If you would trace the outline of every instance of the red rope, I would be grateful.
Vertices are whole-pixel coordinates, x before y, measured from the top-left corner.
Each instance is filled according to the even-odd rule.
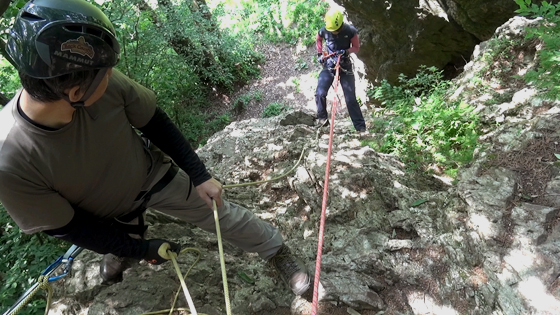
[[[319,281],[320,277],[322,251],[323,245],[324,229],[328,196],[328,189],[330,166],[332,147],[334,126],[337,103],[336,95],[337,91],[339,74],[339,64],[341,56],[339,55],[337,60],[335,76],[334,89],[335,95],[332,109],[331,110],[331,120],[329,137],[329,141],[325,174],[325,180],[323,194],[323,198],[319,231],[318,238],[318,245],[316,261],[312,308],[311,315],[316,315],[318,302]]]

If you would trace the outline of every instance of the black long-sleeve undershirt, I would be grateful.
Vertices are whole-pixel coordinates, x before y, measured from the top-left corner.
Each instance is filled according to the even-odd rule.
[[[212,178],[198,156],[194,151],[187,140],[168,116],[161,108],[157,107],[155,112],[151,119],[145,126],[138,129],[160,149],[171,157],[177,165],[187,173],[195,187]]]
[[[45,230],[44,233],[67,241],[78,246],[94,251],[101,254],[111,253],[119,257],[127,257],[141,259],[145,256],[148,248],[147,241],[130,237],[127,233],[110,224],[110,222],[100,220],[89,213],[75,209],[73,218],[68,224],[61,228],[50,230]]]

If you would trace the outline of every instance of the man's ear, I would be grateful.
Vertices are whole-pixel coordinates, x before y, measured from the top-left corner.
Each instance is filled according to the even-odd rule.
[[[79,86],[75,86],[71,88],[64,91],[66,92],[71,103],[72,102],[76,102],[80,101],[82,97],[84,94],[85,93],[81,91]]]

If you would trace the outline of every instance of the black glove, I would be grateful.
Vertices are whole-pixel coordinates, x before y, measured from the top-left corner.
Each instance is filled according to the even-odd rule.
[[[325,59],[323,54],[322,53],[318,53],[317,56],[317,61],[322,64],[325,62]]]
[[[339,55],[346,56],[347,54],[347,50],[339,50],[335,52]]]
[[[154,265],[158,265],[163,263],[170,259],[170,257],[167,252],[168,250],[173,252],[178,255],[181,249],[180,245],[172,242],[160,239],[152,239],[150,240],[146,240],[144,244],[147,248],[146,252],[143,258],[145,260],[149,263]]]

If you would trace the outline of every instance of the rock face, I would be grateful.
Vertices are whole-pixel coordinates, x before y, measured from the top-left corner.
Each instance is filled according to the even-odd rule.
[[[349,20],[358,28],[362,47],[358,56],[366,65],[368,79],[374,83],[384,79],[396,84],[398,76],[402,73],[409,77],[415,75],[419,65],[435,66],[441,69],[446,69],[450,75],[456,74],[469,59],[474,48],[479,42],[489,39],[496,29],[514,15],[518,5],[512,0],[408,0],[396,1],[374,0],[367,1],[349,0],[336,1],[347,10]]]
[[[513,1],[505,0],[495,0],[491,1],[477,0],[473,1],[465,0],[445,0],[443,1],[437,1],[443,5],[448,16],[460,26],[464,30],[469,33],[474,35],[478,40],[482,41],[487,40],[493,35],[495,30],[516,13],[513,12],[520,7]],[[540,1],[533,1],[534,4]]]
[[[491,45],[486,43],[477,47],[478,53],[458,81],[457,96],[477,106],[486,129],[482,139],[487,145],[469,166],[461,170],[456,186],[447,185],[435,177],[411,172],[396,157],[378,153],[365,145],[369,135],[352,133],[349,119],[337,120],[334,133],[319,296],[331,306],[349,307],[363,315],[378,314],[538,314],[560,314],[560,228],[558,224],[560,168],[554,154],[560,151],[558,128],[560,103],[541,100],[538,92],[516,81],[496,83],[490,74],[505,69],[515,72],[533,67],[536,46],[528,44],[510,52],[518,62],[507,67],[492,68],[484,47]],[[228,200],[248,206],[259,216],[280,228],[288,244],[314,271],[329,135],[311,126],[313,121],[307,113],[297,112],[274,118],[236,122],[212,137],[198,154],[217,179],[226,184],[253,182],[284,175],[295,166],[295,170],[279,180],[252,186],[224,189]],[[137,314],[170,308],[179,283],[170,263],[153,267],[143,262],[126,271],[122,282],[108,286],[101,283],[98,273],[100,255],[85,251],[76,262],[71,276],[56,286],[53,314]],[[310,300],[293,296],[265,262],[226,243],[225,260],[233,314],[308,314]],[[216,236],[152,211],[147,218],[151,225],[148,238],[167,238],[200,250],[200,259],[189,273],[186,281],[198,311],[205,314],[225,314]],[[537,22],[516,18],[499,28],[496,37],[522,42],[524,25]],[[196,261],[197,251],[181,254],[179,264],[184,273]],[[486,91],[499,85],[501,98],[491,103],[487,95],[472,94],[467,98],[469,91]],[[486,73],[483,80],[469,80],[478,72]],[[185,299],[180,293],[178,306],[186,307]],[[499,73],[499,77],[511,78],[510,73]]]

